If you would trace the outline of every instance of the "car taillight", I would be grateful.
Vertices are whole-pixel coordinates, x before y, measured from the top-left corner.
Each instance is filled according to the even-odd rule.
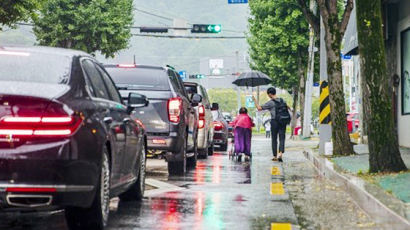
[[[72,113],[70,116],[61,105],[57,104],[52,104],[42,116],[7,116],[0,118],[0,137],[2,136],[6,138],[19,137],[23,138],[38,137],[52,138],[55,137],[67,137],[73,134],[77,131],[80,126],[82,119],[79,115]]]
[[[199,119],[198,122],[198,128],[201,129],[205,127],[205,120],[203,119]]]
[[[205,116],[205,107],[202,105],[201,104],[198,108],[199,119],[200,118],[204,118]]]
[[[168,100],[168,109],[169,121],[174,123],[178,123],[180,121],[180,117],[182,108],[182,99],[180,98],[172,98]]]
[[[214,129],[215,131],[219,131],[223,129],[224,127],[223,123],[222,123],[218,121],[214,122]]]

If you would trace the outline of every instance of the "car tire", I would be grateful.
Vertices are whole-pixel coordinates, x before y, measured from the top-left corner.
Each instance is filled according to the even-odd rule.
[[[138,178],[136,182],[125,192],[118,197],[123,201],[140,201],[143,199],[144,195],[145,188],[146,168],[146,150],[145,143],[144,143],[141,150],[141,156],[138,163],[140,166],[138,172]]]
[[[228,145],[228,143],[224,143],[226,144],[222,144],[220,148],[221,151],[227,151]]]
[[[91,229],[102,230],[106,225],[108,221],[109,214],[110,192],[110,164],[108,155],[108,151],[106,146],[104,146],[103,150],[101,166],[100,172],[100,176],[98,181],[96,191],[92,205],[88,208],[67,207],[65,210],[65,214],[67,222],[69,229]]]
[[[208,149],[208,155],[211,156],[212,156],[214,152],[214,147],[215,149],[214,144],[215,143],[211,143],[210,147]]]
[[[186,156],[187,146],[187,142],[186,138],[184,138],[183,143],[178,153],[178,154],[182,154],[183,158],[183,160],[181,161],[169,161],[168,164],[168,169],[169,175],[181,175],[185,174],[186,170],[187,159]]]
[[[195,168],[196,166],[197,161],[198,157],[198,151],[197,142],[195,139],[195,142],[193,152],[194,152],[194,156],[191,157],[187,159],[187,166],[190,168]]]
[[[198,151],[198,158],[201,159],[207,159],[209,153],[209,149],[207,146],[206,148]]]

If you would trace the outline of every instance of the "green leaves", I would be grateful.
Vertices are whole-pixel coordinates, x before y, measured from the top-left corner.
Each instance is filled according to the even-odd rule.
[[[43,0],[0,0],[0,31],[3,26],[13,26],[16,22],[29,20],[30,16],[36,18],[35,11],[39,7]]]
[[[112,57],[120,50],[127,48],[128,42],[131,36],[130,27],[133,23],[132,10],[132,0],[48,0],[41,9],[39,17],[35,20],[34,32],[40,45],[69,48],[81,50],[93,54],[98,50],[107,57]]]
[[[307,59],[309,40],[309,30],[308,25],[296,0],[254,0],[249,3],[251,11],[251,16],[249,23],[250,34],[248,36],[248,42],[250,46],[250,55],[252,60],[251,67],[267,74],[271,77],[275,86],[286,89],[290,89],[295,86],[298,82],[299,77],[298,68],[305,68],[307,65]]]

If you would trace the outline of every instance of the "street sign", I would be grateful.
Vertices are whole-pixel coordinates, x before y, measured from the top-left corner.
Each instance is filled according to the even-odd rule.
[[[319,82],[316,82],[312,85],[315,87],[319,87],[320,86]]]
[[[228,0],[228,4],[247,4],[248,2],[248,0]]]
[[[246,107],[249,108],[254,108],[255,106],[255,104],[252,98],[252,96],[248,95],[250,96],[246,96]]]
[[[182,80],[186,80],[187,78],[187,72],[184,70],[180,71],[179,70],[179,74]]]
[[[346,60],[350,60],[351,59],[351,55],[343,55],[343,59]]]

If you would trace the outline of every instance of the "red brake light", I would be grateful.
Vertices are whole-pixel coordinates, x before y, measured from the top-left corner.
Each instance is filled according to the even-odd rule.
[[[56,188],[36,187],[31,188],[27,187],[8,187],[10,188],[6,188],[6,192],[22,192],[37,193],[37,192],[41,193],[45,192],[46,193],[52,193],[57,191],[57,189]]]
[[[82,118],[62,105],[57,103],[52,103],[47,108],[43,115],[38,114],[38,116],[26,116],[22,115],[18,116],[7,116],[0,118],[0,137],[12,138],[13,137],[22,137],[26,138],[35,137],[35,138],[42,137],[48,137],[52,138],[57,137],[68,137],[76,132],[82,123]]]
[[[180,121],[180,117],[182,108],[182,99],[180,98],[172,98],[168,100],[168,109],[169,121],[174,123],[178,123]]]
[[[22,56],[26,57],[30,56],[30,53],[24,52],[20,52],[10,51],[0,50],[0,55],[4,55],[17,56]]]
[[[219,131],[223,129],[224,128],[224,124],[218,121],[215,121],[214,124],[214,129],[215,131]]]
[[[122,68],[134,68],[137,66],[134,64],[118,64],[117,67]]]
[[[206,117],[205,116],[205,109],[204,105],[200,105],[198,108],[198,113],[200,118]]]

